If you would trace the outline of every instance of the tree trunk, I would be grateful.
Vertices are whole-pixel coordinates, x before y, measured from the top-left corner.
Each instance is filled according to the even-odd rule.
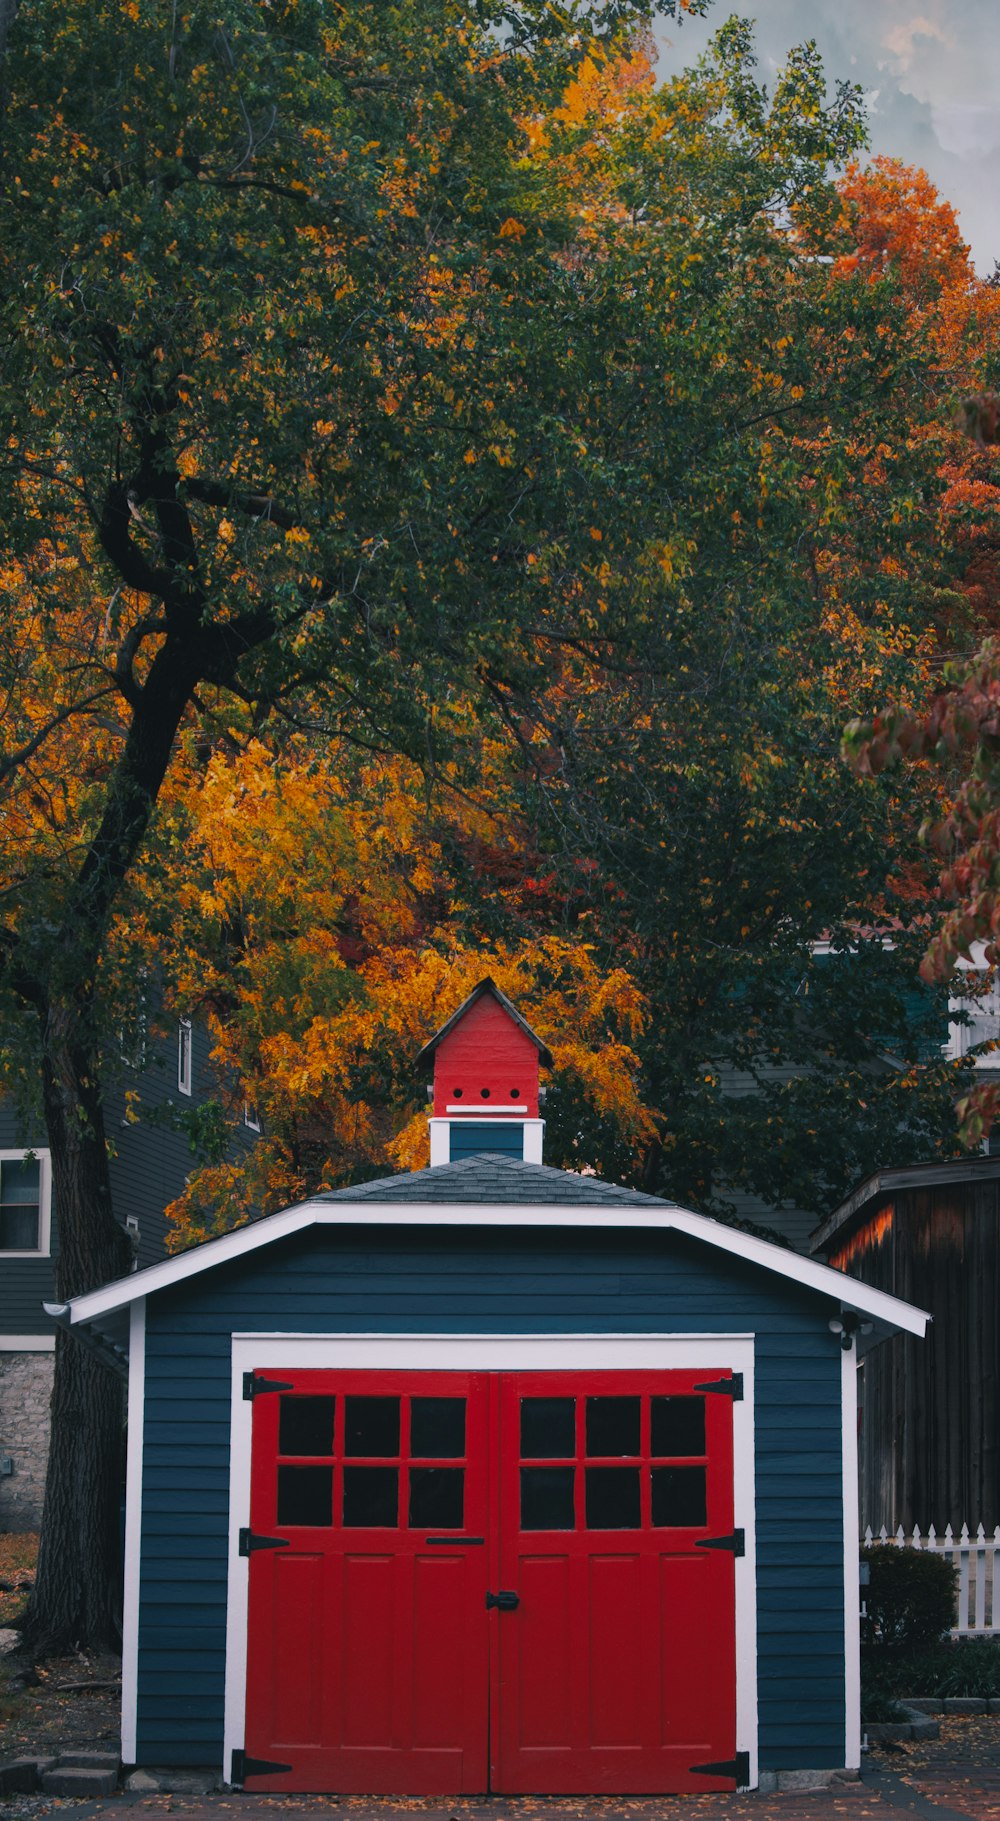
[[[50,1447],[38,1574],[24,1629],[26,1642],[39,1656],[66,1652],[80,1643],[113,1649],[120,1640],[121,1590],[120,1518],[123,1450],[124,1388],[120,1377],[71,1334],[60,1330],[57,1336]],[[79,1032],[90,1023],[81,1005],[50,1007],[44,1028],[43,1097],[52,1165],[53,1200],[60,1227],[56,1282],[61,1302],[128,1272],[131,1249],[113,1214],[98,1071]]]

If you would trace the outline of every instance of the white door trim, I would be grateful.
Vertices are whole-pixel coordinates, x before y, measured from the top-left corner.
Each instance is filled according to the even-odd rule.
[[[280,1368],[520,1371],[566,1369],[729,1369],[743,1373],[743,1400],[734,1402],[734,1524],[745,1534],[745,1556],[735,1558],[736,1696],[736,1750],[749,1753],[751,1789],[758,1783],[755,1502],[754,1345],[752,1335],[596,1334],[523,1335],[371,1334],[330,1336],[293,1334],[233,1334],[226,1677],[223,1775],[232,1781],[232,1752],[244,1746],[247,1646],[248,1559],[238,1554],[238,1532],[249,1520],[252,1423],[252,1402],[243,1398],[243,1374],[248,1371]]]

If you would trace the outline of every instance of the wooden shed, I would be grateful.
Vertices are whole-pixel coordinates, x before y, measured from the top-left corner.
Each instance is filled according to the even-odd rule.
[[[668,1202],[527,1160],[510,1133],[538,1118],[536,1040],[496,1082],[465,1055],[465,1080],[440,1071],[449,1162],[312,1199],[51,1311],[83,1339],[128,1362],[129,1400],[123,1756],[130,1764],[215,1766],[229,1782],[254,1790],[432,1794],[710,1792],[859,1765],[856,1334],[924,1333],[922,1313],[817,1263]],[[465,1154],[466,1122],[481,1118],[481,1085],[510,1108],[483,1138],[495,1148]]]
[[[918,1303],[934,1318],[925,1344],[902,1332],[865,1360],[861,1376],[861,1520],[875,1531],[952,1526],[991,1531],[1000,1521],[1000,1158],[982,1155],[879,1171],[860,1185],[815,1233],[812,1249],[865,1284]]]

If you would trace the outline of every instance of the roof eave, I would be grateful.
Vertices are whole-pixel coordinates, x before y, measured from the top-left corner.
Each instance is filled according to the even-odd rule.
[[[544,1228],[574,1231],[615,1229],[675,1231],[827,1298],[838,1307],[873,1321],[884,1332],[902,1330],[923,1338],[930,1315],[837,1270],[683,1208],[664,1203],[662,1209],[615,1206],[603,1210],[572,1203],[422,1203],[418,1205],[369,1201],[308,1202],[248,1225],[73,1300],[63,1311],[64,1326],[98,1321],[136,1299],[183,1282],[190,1277],[314,1225],[349,1225],[457,1228]]]

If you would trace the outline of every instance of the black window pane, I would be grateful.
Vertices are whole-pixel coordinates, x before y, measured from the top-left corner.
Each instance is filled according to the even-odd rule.
[[[409,1476],[409,1527],[461,1528],[464,1521],[464,1470],[460,1468],[412,1467]]]
[[[521,1531],[558,1530],[573,1530],[575,1521],[574,1506],[574,1468],[570,1467],[521,1468]]]
[[[586,1525],[588,1529],[639,1529],[641,1521],[640,1490],[640,1468],[609,1468],[599,1467],[585,1469]]]
[[[0,1201],[4,1205],[14,1204],[19,1205],[32,1204],[37,1206],[40,1196],[40,1166],[38,1161],[21,1161],[5,1160],[0,1166]]]
[[[689,1396],[653,1397],[651,1401],[651,1451],[654,1456],[704,1455],[705,1451],[705,1401],[703,1397]]]
[[[706,1468],[697,1466],[652,1467],[652,1522],[654,1526],[667,1527],[704,1526],[707,1521],[706,1485]]]
[[[279,1453],[283,1455],[321,1455],[333,1453],[335,1400],[334,1396],[295,1396],[283,1395],[280,1400],[279,1427]]]
[[[586,1402],[586,1453],[591,1456],[617,1456],[638,1455],[640,1451],[640,1397],[589,1397]]]
[[[464,1398],[414,1397],[411,1401],[411,1428],[410,1455],[418,1457],[454,1458],[463,1456],[465,1451],[465,1423],[466,1407]]]
[[[521,1400],[521,1454],[523,1458],[570,1457],[575,1456],[575,1400],[571,1398],[526,1398]]]
[[[347,1396],[345,1400],[344,1451],[347,1456],[398,1456],[400,1440],[400,1398],[394,1397]]]
[[[396,1527],[398,1522],[398,1469],[394,1467],[344,1467],[343,1526],[348,1527]]]
[[[331,1526],[333,1521],[333,1468],[324,1466],[294,1466],[278,1465],[277,1521],[280,1526]]]
[[[39,1250],[39,1216],[37,1207],[0,1207],[0,1250]]]

